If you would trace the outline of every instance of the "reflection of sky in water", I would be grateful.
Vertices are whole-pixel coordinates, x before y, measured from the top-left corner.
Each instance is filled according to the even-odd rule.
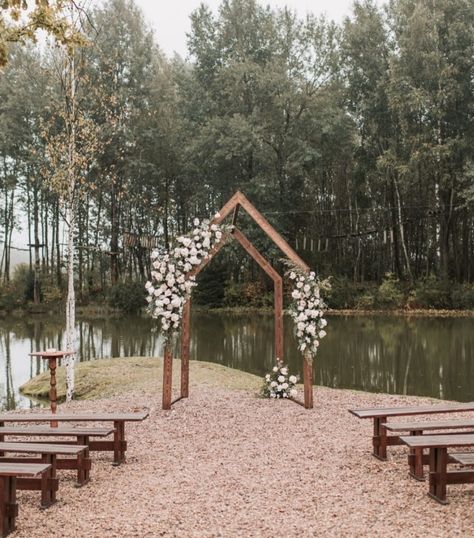
[[[474,371],[474,318],[411,318],[382,316],[378,317],[329,317],[328,336],[324,339],[315,362],[314,379],[316,383],[328,386],[380,392],[426,395],[442,398],[469,401],[474,399],[474,388],[471,382]],[[274,362],[273,315],[208,313],[195,311],[192,316],[191,335],[191,358],[214,362],[260,375],[268,372]],[[29,406],[31,401],[18,395],[17,388],[31,377],[45,370],[46,366],[41,359],[31,359],[27,354],[33,350],[43,350],[50,347],[60,348],[63,340],[63,323],[55,318],[40,317],[32,319],[5,319],[0,321],[0,398],[2,406]],[[80,320],[77,325],[77,348],[79,360],[123,356],[161,356],[162,340],[154,330],[154,322],[147,318],[128,317],[119,319],[95,320]],[[285,360],[293,372],[301,374],[302,359],[296,348],[291,320],[285,318]]]

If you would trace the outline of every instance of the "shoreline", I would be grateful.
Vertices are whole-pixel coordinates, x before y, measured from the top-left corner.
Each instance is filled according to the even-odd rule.
[[[474,317],[474,310],[442,309],[333,309],[329,308],[326,313],[327,316],[378,316],[411,317],[420,317],[467,318]],[[127,316],[148,317],[145,312],[138,312],[134,314],[127,313],[107,307],[96,305],[94,306],[76,307],[76,314],[78,319],[114,319]],[[268,307],[235,307],[207,308],[199,306],[194,306],[193,311],[204,314],[255,315],[266,315],[273,314],[273,309]],[[19,319],[26,314],[34,317],[60,316],[65,317],[62,309],[38,305],[33,308],[26,308],[16,309],[10,312],[0,310],[0,320],[9,317],[13,319]]]

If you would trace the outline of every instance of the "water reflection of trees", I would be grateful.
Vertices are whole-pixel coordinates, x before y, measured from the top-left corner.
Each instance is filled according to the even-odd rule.
[[[380,392],[426,395],[449,399],[474,400],[474,389],[471,384],[474,356],[474,335],[472,318],[457,319],[374,317],[330,317],[328,336],[323,340],[315,362],[314,382],[328,386]],[[191,358],[214,362],[260,375],[270,370],[274,361],[274,331],[272,314],[212,314],[194,311],[191,326]],[[147,318],[124,317],[116,319],[79,320],[77,326],[78,360],[118,356],[156,356],[161,354],[161,340],[154,330],[155,322]],[[63,340],[63,321],[54,317],[39,317],[30,319],[4,319],[0,325],[1,362],[0,381],[0,404],[11,408],[18,404],[17,388],[15,384],[15,365],[19,354],[53,347],[61,348]],[[292,371],[301,374],[302,358],[296,347],[291,319],[285,318],[285,359]],[[46,364],[40,359],[29,360],[31,377],[46,369]]]

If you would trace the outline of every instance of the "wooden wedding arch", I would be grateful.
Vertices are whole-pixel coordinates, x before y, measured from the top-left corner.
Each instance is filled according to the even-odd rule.
[[[253,205],[242,192],[237,191],[214,218],[211,223],[219,224],[232,213],[232,220],[233,228],[231,232],[224,235],[217,245],[211,250],[209,257],[187,274],[187,278],[198,275],[226,243],[230,235],[241,244],[248,253],[273,281],[274,285],[274,321],[275,355],[283,361],[283,280],[281,276],[240,230],[237,226],[239,210],[243,209],[285,255],[290,260],[306,272],[310,270],[308,266]],[[169,341],[165,346],[164,352],[163,375],[162,409],[167,410],[176,402],[189,396],[189,367],[191,297],[184,304],[182,323],[181,354],[181,377],[180,396],[172,401],[172,345]],[[312,364],[308,357],[303,355],[304,401],[304,407],[308,409],[313,408],[312,379]]]

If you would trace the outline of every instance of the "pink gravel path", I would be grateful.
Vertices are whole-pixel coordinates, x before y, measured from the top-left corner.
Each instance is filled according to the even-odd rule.
[[[448,486],[450,505],[440,506],[426,496],[427,485],[410,479],[407,474],[406,449],[399,447],[391,450],[390,461],[382,463],[370,456],[371,422],[358,420],[347,412],[348,407],[412,404],[429,400],[322,388],[315,389],[315,410],[308,411],[290,402],[258,399],[246,391],[231,392],[208,387],[192,387],[191,399],[177,403],[171,412],[159,410],[160,394],[137,394],[90,402],[75,402],[67,406],[71,410],[110,411],[149,407],[152,415],[146,422],[127,426],[129,443],[128,463],[118,468],[110,466],[110,454],[93,453],[92,482],[80,490],[73,487],[73,473],[60,472],[59,503],[45,511],[39,509],[39,494],[19,491],[20,514],[15,538],[65,537],[231,537],[327,537],[474,536],[474,485]]]

